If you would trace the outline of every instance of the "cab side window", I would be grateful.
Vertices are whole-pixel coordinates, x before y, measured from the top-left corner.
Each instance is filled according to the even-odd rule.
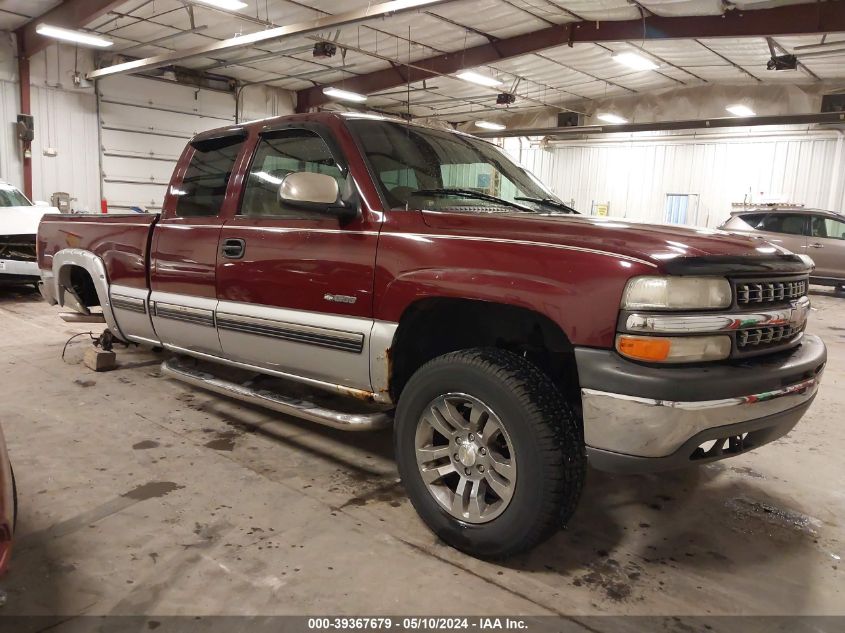
[[[807,235],[807,216],[799,214],[786,214],[779,213],[775,214],[767,214],[756,227],[760,230],[778,233],[798,235]]]
[[[244,195],[239,213],[244,216],[262,218],[317,219],[326,217],[319,212],[290,207],[282,203],[279,194],[279,189],[285,176],[294,172],[306,172],[326,174],[335,178],[341,191],[345,188],[345,178],[326,144],[320,136],[313,131],[301,129],[289,129],[265,135],[260,139],[245,185]]]
[[[215,217],[220,213],[234,165],[243,145],[243,137],[232,137],[199,144],[194,149],[194,153],[181,185],[171,187],[171,194],[177,197],[175,213],[177,217]]]
[[[813,216],[811,224],[812,229],[811,234],[814,237],[818,237],[845,240],[845,222],[822,216]]]

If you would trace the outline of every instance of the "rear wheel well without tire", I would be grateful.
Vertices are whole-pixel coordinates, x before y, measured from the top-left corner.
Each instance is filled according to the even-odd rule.
[[[70,290],[79,300],[82,305],[89,308],[101,305],[99,296],[91,274],[84,267],[76,265],[68,265],[61,268],[59,276],[59,282],[66,290]]]
[[[570,404],[580,413],[580,392],[573,346],[561,328],[546,316],[528,309],[510,305],[474,300],[443,298],[433,298],[419,301],[408,308],[401,318],[391,351],[392,367],[390,381],[390,390],[393,401],[398,403],[400,395],[411,376],[428,361],[453,351],[472,348],[496,348],[506,350],[527,359],[548,375]]]

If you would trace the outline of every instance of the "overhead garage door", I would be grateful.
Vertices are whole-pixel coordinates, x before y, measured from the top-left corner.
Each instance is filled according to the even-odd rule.
[[[167,185],[176,162],[188,139],[199,132],[234,123],[235,100],[232,94],[172,84],[165,81],[137,77],[117,76],[98,81],[98,100],[101,141],[101,172],[103,196],[107,200],[110,211],[125,212],[133,207],[142,207],[151,212],[160,211]]]

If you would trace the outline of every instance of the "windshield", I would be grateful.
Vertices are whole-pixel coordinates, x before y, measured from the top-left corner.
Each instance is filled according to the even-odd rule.
[[[5,183],[0,183],[0,207],[32,206],[29,200],[16,188]]]
[[[548,205],[525,201],[531,199],[561,202],[544,185],[526,170],[511,161],[504,152],[490,143],[466,135],[379,120],[350,119],[347,123],[359,141],[385,197],[392,208],[412,208],[497,211],[550,212]],[[440,190],[448,190],[449,195],[430,195]]]

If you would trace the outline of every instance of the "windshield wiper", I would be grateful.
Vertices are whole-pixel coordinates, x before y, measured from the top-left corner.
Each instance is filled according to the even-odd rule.
[[[550,198],[522,197],[516,197],[515,200],[531,202],[558,209],[564,211],[565,213],[580,214],[577,210],[563,203]]]
[[[440,189],[423,189],[414,191],[411,195],[454,196],[482,200],[516,208],[522,211],[534,213],[534,211],[524,206],[496,196],[475,191],[470,189],[452,188],[442,188]]]

